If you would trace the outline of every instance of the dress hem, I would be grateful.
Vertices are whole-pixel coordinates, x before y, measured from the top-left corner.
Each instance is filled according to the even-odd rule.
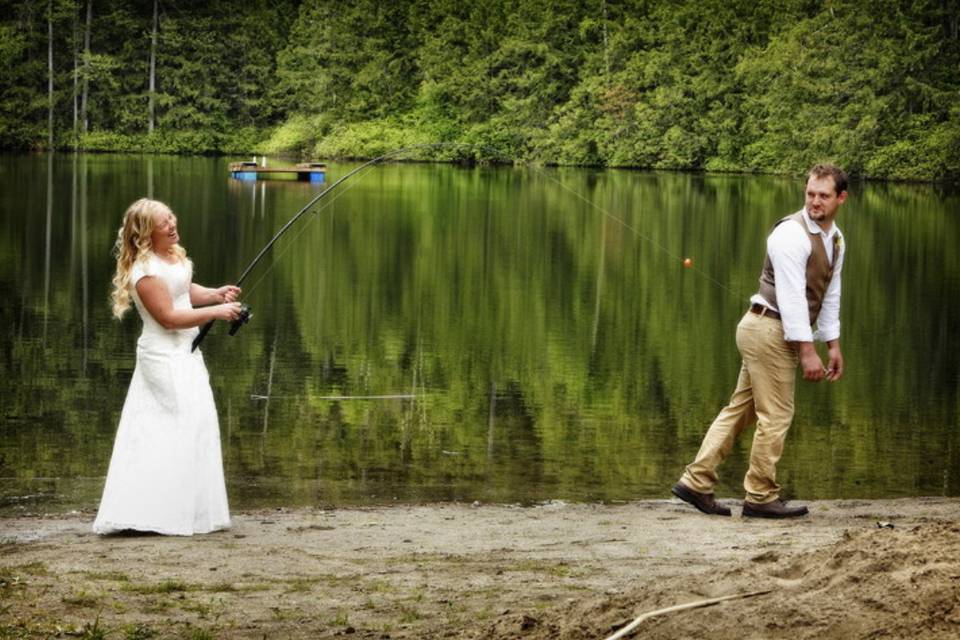
[[[230,528],[231,524],[229,521],[225,524],[219,524],[209,528],[197,529],[190,531],[178,530],[174,530],[167,527],[138,524],[130,524],[111,522],[107,523],[95,524],[92,527],[93,532],[98,535],[108,535],[120,533],[124,531],[135,531],[147,533],[156,533],[161,535],[188,536],[211,533],[217,531],[226,530]]]

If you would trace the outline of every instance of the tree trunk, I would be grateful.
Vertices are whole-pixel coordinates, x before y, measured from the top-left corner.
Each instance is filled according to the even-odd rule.
[[[84,72],[81,101],[81,116],[83,132],[85,133],[89,130],[88,107],[89,73],[90,71],[89,59],[90,53],[90,41],[92,17],[92,10],[93,0],[88,0],[84,38]]]
[[[75,145],[78,131],[79,113],[78,97],[79,97],[78,89],[79,79],[79,57],[78,38],[77,34],[79,29],[77,12],[74,12],[73,27],[73,33],[71,39],[71,47],[73,55],[73,89],[72,93],[73,105],[73,127],[72,127],[74,142]]]
[[[609,88],[610,80],[610,67],[608,43],[607,20],[607,11],[606,0],[602,0],[601,4],[602,12],[602,35],[603,39],[604,61],[605,76],[604,79],[605,83]]]
[[[53,52],[53,0],[48,0],[48,147],[52,151],[54,143],[54,75]]]
[[[46,347],[47,332],[49,313],[49,298],[52,244],[51,242],[53,209],[53,153],[49,151],[47,155],[46,213],[45,240],[44,283],[43,328],[43,339],[42,344]]]
[[[84,376],[87,371],[89,336],[89,288],[88,279],[89,275],[88,262],[88,231],[89,227],[88,212],[88,163],[85,157],[81,159],[80,188],[80,240],[82,307],[82,317],[83,353],[81,361],[82,372]]]
[[[946,32],[949,39],[957,40],[960,33],[960,11],[958,11],[956,4],[948,0],[942,0],[943,11],[944,9]]]
[[[150,69],[149,86],[149,113],[148,132],[153,133],[155,125],[155,90],[156,60],[157,35],[158,27],[158,0],[154,0],[153,9],[153,20],[151,38]]]

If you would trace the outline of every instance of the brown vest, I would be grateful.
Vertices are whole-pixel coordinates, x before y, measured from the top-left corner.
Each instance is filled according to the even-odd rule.
[[[808,304],[810,322],[812,326],[818,317],[827,288],[833,276],[833,268],[839,255],[839,248],[840,236],[839,232],[834,235],[834,261],[832,265],[826,252],[822,237],[819,233],[810,233],[801,210],[791,215],[783,218],[773,227],[789,220],[796,220],[809,235],[812,250],[806,265],[806,297]],[[759,279],[760,285],[759,292],[762,297],[778,309],[776,295],[774,269],[770,257],[766,255],[762,271]]]

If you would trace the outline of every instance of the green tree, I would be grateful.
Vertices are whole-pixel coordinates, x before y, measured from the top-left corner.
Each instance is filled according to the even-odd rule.
[[[923,2],[905,3],[887,0],[864,12],[861,2],[832,2],[810,18],[801,20],[743,58],[736,71],[746,93],[743,108],[745,139],[743,163],[754,170],[779,172],[800,170],[817,159],[832,158],[855,173],[885,177],[932,179],[939,176],[960,175],[957,148],[960,144],[960,122],[956,108],[960,96],[956,71],[960,62],[959,42],[948,33],[949,3]]]
[[[310,113],[334,112],[337,118],[367,118],[381,116],[407,108],[418,84],[417,70],[413,60],[415,44],[406,26],[404,3],[384,3],[373,0],[352,0],[334,5],[315,0],[304,3],[292,28],[288,44],[278,53],[278,81],[277,92],[281,97],[281,104],[289,110]]]
[[[960,8],[942,0],[883,0],[868,7],[860,0],[561,0],[478,0],[469,4],[445,0],[348,0],[336,5],[313,0],[187,3],[143,0],[52,0],[52,21],[42,0],[0,1],[0,49],[10,62],[0,73],[0,147],[49,146],[47,133],[54,130],[54,144],[78,144],[96,149],[190,152],[269,150],[344,157],[369,157],[399,146],[444,141],[476,145],[421,153],[417,157],[452,160],[488,159],[668,169],[791,173],[830,157],[857,174],[878,178],[948,179],[960,176]],[[61,133],[78,128],[86,132],[78,141]],[[54,52],[53,74],[47,71],[49,44]]]

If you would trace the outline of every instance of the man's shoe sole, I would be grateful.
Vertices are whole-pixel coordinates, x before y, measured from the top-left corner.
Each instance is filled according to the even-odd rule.
[[[780,514],[765,512],[754,511],[749,513],[745,507],[741,514],[742,517],[753,518],[782,519],[787,519],[801,517],[805,516],[809,514],[809,510],[805,508],[801,511],[795,513],[785,514]]]
[[[718,513],[704,509],[697,502],[695,497],[689,492],[693,491],[678,483],[673,486],[671,490],[672,494],[694,507],[699,511],[707,515],[730,516],[730,513]]]

